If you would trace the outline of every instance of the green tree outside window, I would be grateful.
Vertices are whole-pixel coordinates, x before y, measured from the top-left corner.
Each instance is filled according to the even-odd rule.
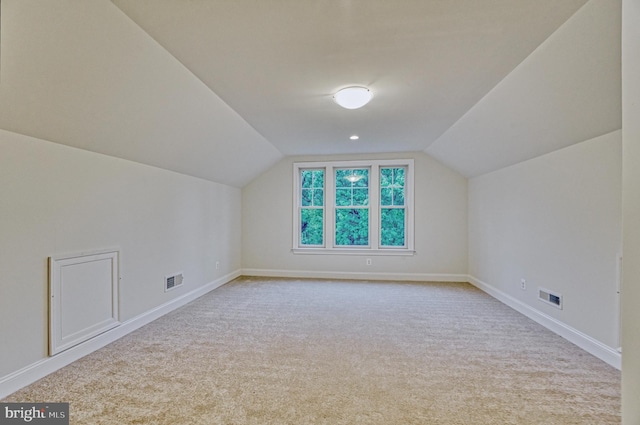
[[[400,247],[405,246],[406,209],[405,202],[405,176],[406,172],[404,167],[396,167],[392,168],[380,168],[380,245],[385,246]]]
[[[324,244],[324,169],[306,169],[301,171],[301,194],[300,198],[301,202],[300,209],[300,244],[310,246],[320,246]]]
[[[335,169],[335,246],[369,246],[369,168],[357,168],[355,169]]]

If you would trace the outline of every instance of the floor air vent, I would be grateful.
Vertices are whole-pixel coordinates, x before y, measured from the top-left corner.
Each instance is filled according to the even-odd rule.
[[[554,293],[548,290],[543,288],[539,288],[539,299],[544,302],[551,305],[555,306],[557,308],[562,309],[562,295]]]
[[[165,292],[175,288],[183,284],[183,273],[181,272],[176,274],[167,276],[165,278]]]

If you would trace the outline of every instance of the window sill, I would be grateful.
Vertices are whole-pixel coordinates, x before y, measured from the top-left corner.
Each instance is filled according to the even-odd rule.
[[[407,249],[369,249],[365,248],[361,249],[355,248],[356,249],[344,248],[294,248],[290,251],[294,254],[328,255],[350,255],[373,256],[411,256],[415,255],[416,251]]]

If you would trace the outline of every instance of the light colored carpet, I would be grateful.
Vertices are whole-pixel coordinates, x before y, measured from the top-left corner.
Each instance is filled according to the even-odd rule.
[[[3,401],[70,401],[71,424],[298,424],[474,424],[620,424],[620,375],[618,371],[466,283],[416,283],[240,278],[10,396]]]

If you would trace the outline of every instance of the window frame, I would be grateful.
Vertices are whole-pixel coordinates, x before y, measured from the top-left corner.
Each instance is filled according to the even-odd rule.
[[[400,246],[394,245],[382,245],[382,235],[380,234],[378,241],[378,245],[380,249],[407,249],[409,242],[407,232],[407,227],[409,223],[409,208],[407,196],[407,183],[409,171],[409,165],[383,165],[378,168],[378,177],[380,178],[382,168],[394,169],[397,168],[405,168],[405,185],[403,186],[404,196],[404,203],[400,206],[393,203],[393,194],[392,197],[392,205],[382,205],[382,192],[383,188],[378,181],[378,203],[377,207],[378,211],[378,229],[380,233],[382,233],[382,209],[400,209],[404,210],[404,224],[405,226],[404,245]]]
[[[372,228],[371,211],[372,207],[371,202],[371,167],[333,167],[332,170],[334,180],[332,190],[334,195],[332,209],[333,207],[333,225],[332,232],[333,248],[342,249],[367,249],[371,247],[371,234]],[[368,218],[367,229],[368,234],[367,237],[368,243],[361,245],[340,245],[336,243],[337,230],[336,221],[337,214],[339,210],[350,210],[348,209],[366,210]],[[367,196],[367,205],[362,205],[337,205],[336,201],[338,189],[336,185],[336,177],[339,170],[367,170],[368,175]],[[352,192],[352,200],[354,189],[361,190],[361,188],[354,188],[352,184],[350,188]]]
[[[383,159],[381,160],[350,160],[311,162],[293,162],[293,230],[292,253],[297,254],[339,254],[362,255],[414,255],[414,159]],[[343,246],[335,246],[336,193],[335,178],[337,169],[353,169],[356,168],[369,168],[369,245]],[[380,182],[380,169],[406,167],[405,184],[405,246],[382,246],[380,238],[381,228],[381,211],[383,207],[380,200],[381,193]],[[300,244],[301,210],[301,170],[324,169],[324,201],[323,246],[306,246]]]
[[[302,192],[305,188],[302,187],[302,175],[300,171],[298,175],[299,185],[297,192],[299,196],[299,200],[297,201],[298,209],[297,217],[299,221],[302,215],[302,211],[306,209],[311,210],[317,209],[318,210],[322,210],[323,220],[323,227],[322,244],[308,245],[303,246],[307,248],[324,248],[326,245],[326,202],[327,198],[326,193],[326,169],[321,167],[317,168],[304,168],[300,170],[314,171],[318,171],[322,170],[325,175],[322,188],[323,192],[323,197],[322,206],[312,205],[307,205],[309,206],[302,205]],[[302,233],[300,230],[298,236],[300,239]],[[315,198],[315,192],[312,196],[312,200]],[[314,186],[309,190],[315,190]],[[300,224],[298,224],[298,229],[300,229]]]

